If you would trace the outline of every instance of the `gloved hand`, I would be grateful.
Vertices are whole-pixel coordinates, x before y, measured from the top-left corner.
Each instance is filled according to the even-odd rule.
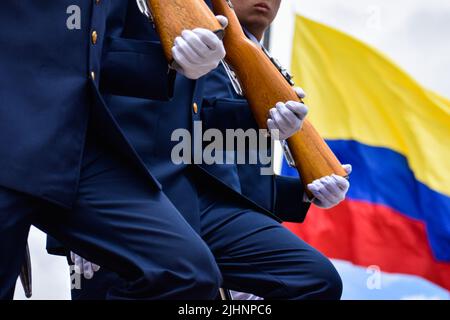
[[[302,103],[297,102],[293,101],[290,101],[285,104],[281,102],[277,103],[276,107],[271,109],[269,114],[269,118],[267,122],[267,126],[269,130],[279,130],[279,140],[283,140],[287,139],[293,135],[300,130],[308,112],[308,108]],[[306,96],[304,92],[301,88],[294,88],[297,94],[302,100]]]
[[[178,65],[175,69],[188,78],[195,80],[205,75],[216,68],[217,68],[221,60],[225,57],[226,53],[223,43],[212,31],[206,29],[199,28],[192,30],[184,30],[181,36],[176,38],[174,46],[172,49],[173,58]],[[226,17],[222,16],[216,16],[223,28],[226,28],[228,21]]]
[[[72,252],[70,254],[72,262],[74,263],[75,267],[75,272],[84,276],[85,279],[92,279],[94,275],[94,273],[100,270],[100,267],[97,265],[88,261],[83,258]]]
[[[311,192],[315,198],[313,201],[314,204],[319,207],[324,209],[328,209],[338,205],[338,204],[344,200],[349,189],[350,185],[349,181],[342,177],[336,175],[332,175],[317,180],[308,185],[308,188]],[[349,176],[352,171],[352,165],[344,165],[343,167]]]

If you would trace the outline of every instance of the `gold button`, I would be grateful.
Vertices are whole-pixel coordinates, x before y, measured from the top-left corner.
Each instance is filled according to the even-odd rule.
[[[100,0],[97,0],[95,1],[97,5],[98,4],[100,3]]]
[[[197,103],[193,103],[193,111],[196,115],[198,112],[198,107]]]
[[[94,30],[92,33],[91,38],[92,40],[92,44],[96,45],[95,44],[97,43],[98,35],[96,31]]]
[[[95,81],[96,75],[94,71],[91,71],[90,75],[91,79]]]

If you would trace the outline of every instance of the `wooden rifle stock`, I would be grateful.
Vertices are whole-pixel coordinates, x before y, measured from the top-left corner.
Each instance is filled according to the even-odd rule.
[[[196,28],[203,28],[213,31],[222,40],[224,33],[223,28],[218,21],[207,5],[203,0],[147,0],[147,4],[150,11],[151,18],[155,24],[156,30],[159,35],[164,52],[169,64],[173,63],[172,49],[174,45],[175,38],[181,35],[183,30],[192,30]]]
[[[270,109],[279,102],[296,101],[301,101],[290,84],[264,51],[259,46],[248,39],[244,33],[239,21],[229,0],[212,0],[215,14],[226,16],[230,20],[223,40],[227,52],[226,61],[232,68],[241,84],[245,96],[248,101],[254,116],[260,128],[267,128],[267,121]],[[334,154],[309,121],[305,121],[302,129],[287,141],[291,154],[309,197],[313,196],[305,186],[316,180],[334,173],[344,177],[348,176],[341,164]]]

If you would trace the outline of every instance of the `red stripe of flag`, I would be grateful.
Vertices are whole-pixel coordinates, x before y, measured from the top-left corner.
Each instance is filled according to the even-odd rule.
[[[330,210],[324,210],[316,207],[312,207],[304,224],[285,224],[289,229],[330,258],[345,260],[361,266],[377,265],[385,272],[410,274],[420,276],[450,290],[450,264],[437,261],[433,255],[427,237],[425,225],[420,221],[412,219],[388,207],[381,205],[376,205],[361,201],[346,200],[340,205]]]

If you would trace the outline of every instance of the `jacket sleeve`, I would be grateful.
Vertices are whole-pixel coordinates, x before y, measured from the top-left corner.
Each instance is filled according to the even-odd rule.
[[[311,204],[303,201],[304,190],[303,186],[298,178],[282,176],[274,176],[275,185],[274,208],[274,214],[280,218],[283,222],[293,222],[300,223],[304,221]]]

